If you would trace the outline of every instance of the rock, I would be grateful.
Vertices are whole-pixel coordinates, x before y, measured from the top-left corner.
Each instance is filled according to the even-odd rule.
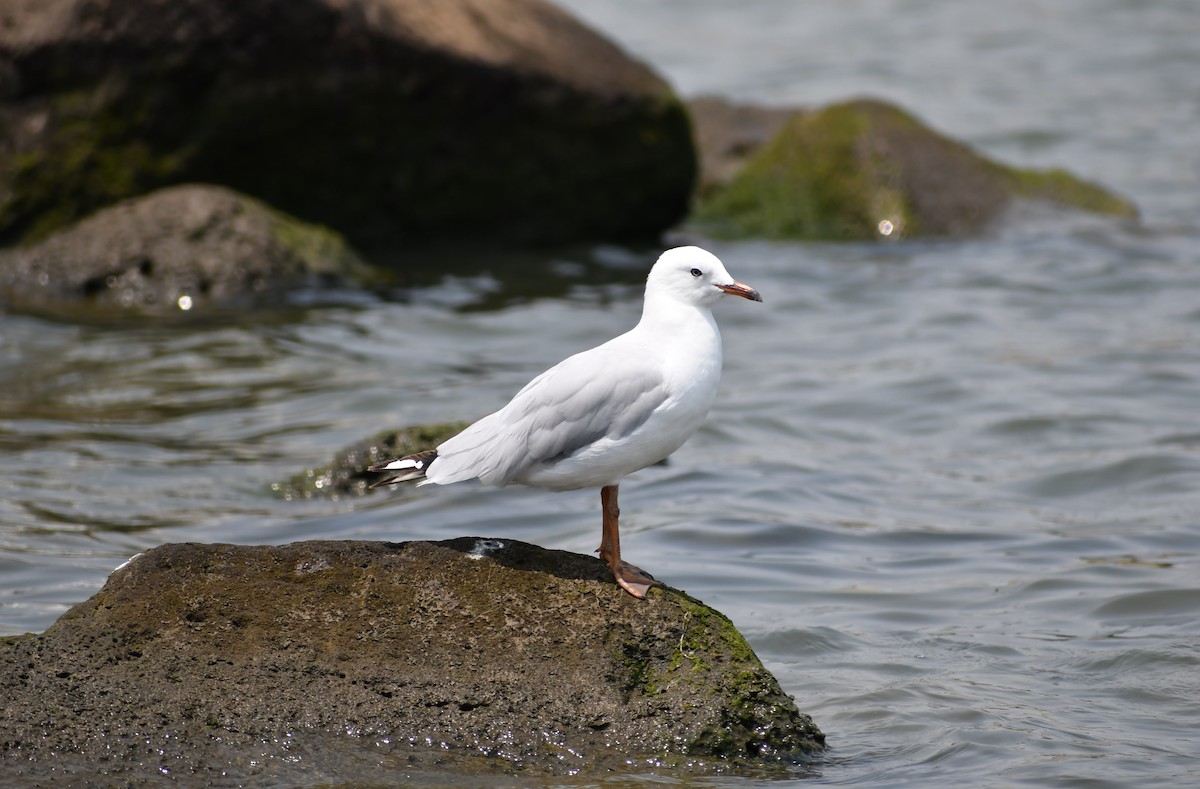
[[[802,762],[823,747],[823,734],[794,706],[726,617],[676,590],[663,587],[641,602],[619,591],[598,559],[500,539],[461,538],[437,543],[308,542],[276,547],[180,544],[156,547],[116,570],[99,594],[69,610],[43,634],[0,640],[0,779],[8,785],[23,777],[81,778],[130,784],[164,776],[199,784],[251,784],[393,783],[414,770],[473,773],[595,773],[632,768],[701,771]],[[366,774],[347,773],[347,766],[366,763]]]
[[[208,314],[217,309],[277,302],[297,289],[350,281],[364,275],[368,269],[336,233],[282,215],[256,200],[217,186],[183,185],[162,190],[115,205],[27,247],[0,251],[0,302],[11,309],[71,317],[109,318],[122,315],[171,316]]]
[[[286,499],[339,498],[346,496],[360,496],[368,493],[368,486],[387,475],[366,471],[367,467],[378,462],[433,448],[462,431],[470,423],[464,421],[415,426],[386,431],[338,451],[329,465],[307,469],[286,481],[273,484],[272,488]]]
[[[749,158],[771,140],[800,111],[794,108],[761,106],[749,104],[735,104],[716,96],[702,96],[687,102],[692,117],[697,150],[700,158],[700,169],[698,193],[701,197],[708,196],[733,180]]]
[[[0,12],[0,242],[41,236],[112,202],[182,181],[229,185],[305,220],[336,228],[361,248],[393,250],[428,241],[554,242],[649,237],[680,220],[687,209],[696,169],[687,111],[660,77],[572,17],[543,0],[253,0],[215,3],[208,0],[8,0]]]
[[[769,142],[754,151],[753,142],[781,122],[779,114],[759,108],[748,108],[749,126],[759,134],[741,134],[742,145],[732,150],[746,162],[731,179],[725,174],[731,166],[730,155],[719,147],[731,134],[703,131],[696,135],[702,147],[713,145],[716,150],[704,151],[701,160],[723,162],[726,171],[704,176],[714,186],[699,204],[693,218],[698,227],[717,236],[847,240],[911,237],[960,237],[980,233],[1018,198],[1047,201],[1065,207],[1122,217],[1137,216],[1132,203],[1060,170],[1043,171],[1015,169],[989,160],[961,144],[939,135],[899,108],[874,100],[858,100],[811,111],[795,110]],[[696,122],[728,128],[740,112],[702,106]]]

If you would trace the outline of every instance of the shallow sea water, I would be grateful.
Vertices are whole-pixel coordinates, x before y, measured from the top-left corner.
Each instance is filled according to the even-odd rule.
[[[1021,166],[1062,166],[1126,194],[1144,211],[1140,222],[1112,221],[1026,207],[979,240],[850,245],[706,242],[736,276],[763,292],[764,305],[732,300],[716,308],[726,344],[725,378],[710,423],[665,465],[640,472],[621,487],[628,558],[728,614],[832,744],[827,756],[771,785],[1189,787],[1200,764],[1200,183],[1199,6],[1192,2],[863,2],[812,4],[573,0],[565,4],[661,70],[686,95],[712,91],[745,100],[812,105],[864,94],[884,97],[993,156]],[[545,366],[628,328],[640,313],[640,282],[653,251],[598,248],[530,264],[518,279],[490,276],[484,259],[433,285],[384,299],[353,294],[256,319],[171,329],[92,327],[0,314],[0,634],[39,630],[102,586],[108,571],[137,551],[168,541],[279,543],[304,539],[439,539],[482,532],[587,553],[596,547],[599,519],[597,495],[459,486],[332,501],[286,501],[270,486],[382,427],[472,417],[491,411]],[[567,784],[758,787],[761,777],[691,778],[643,772]],[[369,778],[379,763],[357,754],[342,779]],[[442,785],[438,775],[412,775],[418,785]]]

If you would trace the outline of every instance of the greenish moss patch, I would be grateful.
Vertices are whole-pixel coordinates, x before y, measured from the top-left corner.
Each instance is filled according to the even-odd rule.
[[[979,232],[1015,198],[1033,198],[1075,209],[1124,217],[1136,215],[1136,209],[1126,200],[1062,170],[1020,170],[996,163],[924,126],[917,118],[895,107],[876,101],[862,100],[833,105],[815,112],[799,113],[747,162],[731,182],[700,199],[692,218],[702,231],[724,238],[762,237],[775,239],[854,240],[933,236],[963,236]]]
[[[342,235],[324,226],[301,221],[281,212],[271,210],[273,240],[291,256],[302,263],[304,270],[315,273],[343,277],[353,273],[364,280],[371,276],[370,270],[347,243]]]
[[[651,593],[665,597],[678,615],[677,626],[664,653],[651,648],[644,637],[635,633],[615,645],[612,655],[616,678],[630,706],[637,707],[639,698],[646,704],[700,705],[711,714],[711,724],[687,733],[685,753],[719,758],[735,764],[764,756],[775,758],[812,750],[812,742],[824,739],[806,718],[797,714],[793,700],[783,692],[730,620],[721,613],[675,589],[663,588]]]
[[[1040,200],[1085,211],[1119,217],[1134,218],[1138,213],[1136,206],[1130,201],[1098,185],[1081,179],[1062,169],[1036,170],[1005,168],[1006,173],[1013,183],[1016,193],[1023,197]]]

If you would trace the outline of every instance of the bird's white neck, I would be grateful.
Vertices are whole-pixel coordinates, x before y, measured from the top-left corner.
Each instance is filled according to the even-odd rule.
[[[631,332],[637,352],[656,359],[673,408],[678,408],[691,415],[682,419],[681,424],[688,426],[687,435],[705,418],[715,396],[722,366],[722,343],[716,322],[708,306],[685,302],[669,295],[648,293],[641,320]]]
[[[711,311],[707,306],[686,303],[669,294],[650,292],[646,292],[640,324],[656,325],[661,324],[676,324],[702,320],[709,323],[713,322]]]
[[[721,352],[721,340],[717,324],[708,306],[689,304],[667,294],[647,293],[642,315],[635,331],[656,338],[655,345],[679,343],[689,345],[694,352],[713,355],[719,360]]]

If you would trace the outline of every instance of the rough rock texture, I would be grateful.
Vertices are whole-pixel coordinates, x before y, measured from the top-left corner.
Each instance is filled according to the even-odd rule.
[[[114,201],[174,183],[193,181],[229,185],[306,220],[336,228],[361,248],[463,238],[523,243],[624,238],[655,235],[684,216],[694,180],[695,160],[686,110],[657,74],[544,0],[8,0],[0,8],[0,243],[37,237]]]
[[[822,747],[824,737],[779,687],[726,617],[674,589],[658,589],[642,602],[620,592],[597,559],[505,540],[462,538],[438,543],[307,542],[278,547],[180,544],[156,547],[115,572],[100,593],[71,609],[43,634],[0,640],[0,781],[10,786],[32,778],[134,781],[162,775],[213,785],[312,782],[337,773],[348,737],[365,742],[382,770],[439,767],[447,770],[557,772],[659,767],[698,771],[802,760]]]
[[[754,151],[753,142],[780,124],[779,113],[751,107],[744,113],[716,104],[701,105],[696,117],[703,161],[719,169],[705,176],[706,183],[723,187],[710,189],[693,216],[698,227],[720,236],[849,240],[909,237],[955,237],[979,233],[1017,198],[1040,200],[1071,208],[1125,217],[1137,215],[1131,203],[1061,170],[1039,171],[1014,169],[989,160],[965,146],[936,133],[902,110],[875,100],[858,100],[811,111],[795,111],[768,143]],[[739,157],[746,163],[729,179]]]
[[[469,425],[465,421],[405,427],[399,430],[388,430],[340,450],[329,465],[307,469],[289,480],[273,484],[273,489],[287,499],[302,498],[340,498],[346,496],[360,496],[367,493],[369,485],[388,475],[366,471],[367,467],[377,462],[407,455],[435,447],[460,432]]]
[[[215,309],[277,301],[294,289],[355,279],[368,269],[338,235],[278,213],[258,201],[220,187],[188,185],[164,189],[105,209],[31,246],[0,251],[0,304],[13,309],[77,317],[110,318],[116,315],[203,315]]]

